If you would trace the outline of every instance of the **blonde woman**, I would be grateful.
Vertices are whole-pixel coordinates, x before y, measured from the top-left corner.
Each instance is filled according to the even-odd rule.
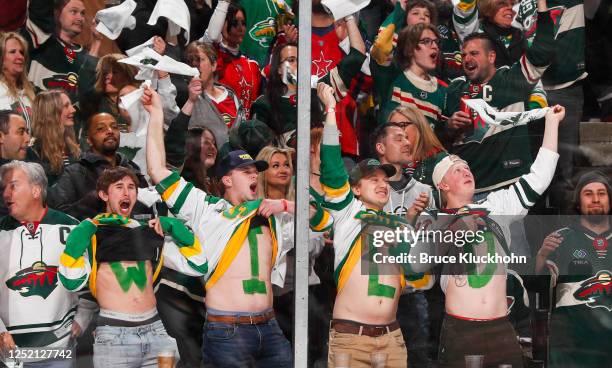
[[[446,150],[443,145],[437,137],[424,116],[419,109],[409,106],[400,106],[393,110],[389,117],[388,122],[403,128],[411,145],[411,169],[414,170],[412,177],[422,183],[433,186],[432,178],[433,170],[438,158],[447,154]]]
[[[74,116],[75,110],[68,96],[62,90],[50,90],[39,93],[36,97],[33,104],[33,132],[34,142],[29,153],[29,160],[41,163],[48,178],[49,186],[52,186],[67,165],[78,160],[81,152],[75,136],[74,127]]]
[[[257,187],[258,197],[270,199],[283,199],[287,200],[287,206],[292,210],[295,197],[295,186],[293,178],[294,171],[293,169],[292,156],[295,151],[291,148],[282,148],[270,146],[266,146],[258,154],[256,160],[263,160],[269,163],[269,169],[259,174]]]
[[[8,32],[6,33],[0,33],[0,110],[12,110],[18,113],[26,120],[28,132],[31,133],[31,122],[32,118],[31,114],[32,102],[35,96],[34,88],[27,78],[26,67],[28,64],[28,50],[27,43],[23,37],[14,32]]]

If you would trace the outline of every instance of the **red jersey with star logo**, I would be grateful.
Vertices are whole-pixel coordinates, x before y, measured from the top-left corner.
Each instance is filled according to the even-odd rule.
[[[312,74],[316,75],[320,78],[328,73],[339,63],[343,56],[342,51],[339,46],[340,41],[337,36],[333,25],[325,28],[313,28],[312,37]]]
[[[250,111],[252,103],[256,100],[259,94],[260,84],[260,70],[257,62],[248,58],[240,53],[235,55],[219,44],[215,44],[218,56],[217,67],[218,82],[229,87],[235,92],[245,111],[246,118],[250,118]]]
[[[231,128],[235,122],[238,112],[240,108],[240,103],[235,95],[225,87],[217,85],[217,87],[224,89],[224,93],[216,99],[209,95],[208,96],[214,104],[217,109],[222,117],[228,128]]]

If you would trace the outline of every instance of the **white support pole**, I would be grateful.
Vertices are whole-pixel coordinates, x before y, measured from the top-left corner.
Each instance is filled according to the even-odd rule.
[[[308,354],[308,288],[309,254],[308,250],[309,230],[309,182],[310,160],[310,135],[311,73],[311,23],[312,5],[310,0],[300,0],[299,5],[299,34],[298,57],[297,142],[296,202],[295,219],[295,282],[294,293],[295,297],[294,322],[294,368],[307,368]]]

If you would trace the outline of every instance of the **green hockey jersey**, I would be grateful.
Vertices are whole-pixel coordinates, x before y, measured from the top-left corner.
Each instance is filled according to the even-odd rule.
[[[534,86],[541,77],[549,64],[554,50],[553,23],[550,15],[548,11],[538,16],[538,32],[533,44],[519,60],[510,67],[506,66],[498,68],[495,74],[487,83],[481,84],[472,83],[464,77],[455,79],[449,87],[445,116],[450,116],[455,112],[460,110],[460,100],[462,96],[484,99],[489,105],[501,111],[525,112],[528,99]],[[520,176],[528,171],[532,161],[527,125],[520,125],[513,128],[499,131],[489,129],[485,126],[476,125],[455,141],[451,151],[467,161],[475,177],[478,192],[490,190],[505,186],[517,180]]]
[[[601,234],[597,234],[578,224],[574,224],[557,232],[563,237],[563,241],[547,262],[548,267],[556,282],[555,290],[556,304],[551,316],[550,335],[550,355],[549,366],[554,368],[563,367],[608,367],[612,359],[612,353],[608,345],[612,338],[612,254],[608,253],[608,246],[612,240],[612,233],[610,229]]]
[[[291,12],[291,0],[241,0],[240,5],[245,8],[246,24],[246,34],[240,46],[240,50],[249,57],[257,61],[260,66],[267,66],[267,58],[274,43],[276,33],[278,18],[285,16]]]

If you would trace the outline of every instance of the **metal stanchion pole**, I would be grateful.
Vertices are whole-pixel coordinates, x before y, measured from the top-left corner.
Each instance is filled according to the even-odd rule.
[[[311,23],[312,5],[310,0],[301,0],[299,4],[299,30],[298,61],[297,138],[297,154],[295,228],[295,284],[294,293],[295,297],[294,322],[294,360],[296,368],[306,368],[308,360],[308,267],[309,257],[308,250],[309,228],[309,197],[310,143],[311,63]]]

